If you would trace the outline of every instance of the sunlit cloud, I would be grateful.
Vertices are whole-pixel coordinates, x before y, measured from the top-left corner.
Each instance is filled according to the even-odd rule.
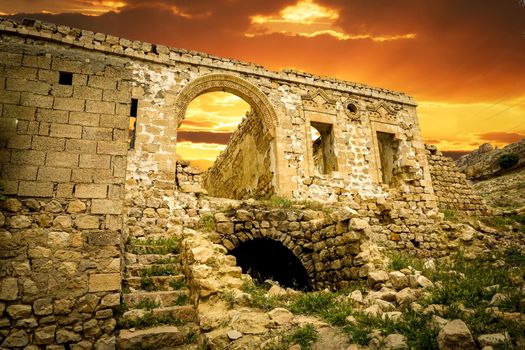
[[[471,150],[476,148],[481,144],[488,142],[497,147],[503,147],[510,143],[518,141],[525,136],[525,124],[524,120],[525,112],[525,95],[516,99],[500,102],[455,103],[436,101],[424,101],[419,103],[418,112],[423,137],[427,143],[437,144],[440,149],[445,151],[454,150]],[[439,141],[438,143],[428,141]]]
[[[311,38],[325,35],[330,36],[339,40],[360,40],[367,39],[377,42],[382,42],[398,40],[413,39],[417,38],[415,33],[395,35],[385,35],[377,36],[367,33],[350,34],[346,32],[340,27],[336,23],[340,15],[338,10],[316,4],[313,0],[301,0],[294,5],[286,7],[280,11],[277,15],[271,16],[265,16],[257,15],[251,17],[251,28],[243,35],[250,38],[258,36],[277,33],[288,36],[297,36]]]

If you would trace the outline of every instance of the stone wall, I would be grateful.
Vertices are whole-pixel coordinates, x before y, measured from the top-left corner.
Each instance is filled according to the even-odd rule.
[[[127,147],[126,140],[131,93],[131,74],[125,67],[125,60],[55,42],[7,33],[2,20],[0,44],[0,126],[3,130],[0,142],[0,170],[5,195],[9,198],[1,204],[0,225],[0,347],[5,348],[57,344],[67,347],[79,346],[83,348],[112,346],[116,321],[114,311],[120,302],[121,239],[122,217]],[[71,85],[59,83],[60,72],[70,73]]]
[[[368,228],[368,223],[358,218],[356,213],[349,209],[341,208],[331,211],[323,211],[319,209],[309,209],[301,205],[290,209],[274,208],[263,205],[249,205],[245,202],[238,208],[226,210],[214,214],[217,234],[216,243],[220,243],[230,251],[251,240],[265,238],[280,242],[292,252],[299,259],[309,275],[310,283],[315,289],[332,288],[342,288],[346,286],[353,280],[366,275],[366,265],[367,261],[360,256],[362,244],[366,237],[364,230]]]
[[[229,142],[227,147],[219,156],[212,167],[205,173],[203,185],[210,195],[216,197],[239,199],[257,198],[270,198],[274,193],[272,182],[274,170],[271,163],[271,150],[269,141],[265,136],[264,127],[260,118],[251,112],[241,123]]]
[[[437,150],[436,146],[428,145],[426,147],[428,156],[431,176],[434,189],[440,208],[445,209],[458,210],[466,213],[469,215],[488,215],[489,209],[482,198],[474,193],[473,189],[466,179],[466,175],[458,170],[456,165],[451,158],[443,156],[441,152]]]

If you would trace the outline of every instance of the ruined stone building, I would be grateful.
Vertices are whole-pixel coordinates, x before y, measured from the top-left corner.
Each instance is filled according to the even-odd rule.
[[[421,137],[414,100],[406,94],[292,70],[274,72],[254,64],[37,21],[0,20],[0,171],[5,200],[0,217],[0,311],[17,310],[37,323],[32,326],[18,322],[15,311],[0,317],[0,343],[6,339],[2,347],[22,347],[28,344],[71,344],[86,340],[99,346],[114,342],[115,310],[120,304],[123,273],[126,269],[125,248],[129,238],[153,237],[180,232],[184,227],[193,227],[204,215],[215,215],[216,242],[230,252],[248,242],[263,238],[279,242],[300,261],[310,288],[337,287],[363,275],[363,262],[358,259],[364,237],[377,239],[392,248],[414,250],[428,254],[441,249],[433,225],[441,216],[438,208],[451,208],[481,215],[486,209],[481,199],[471,194],[465,181],[435,149],[426,148]],[[213,91],[226,91],[242,98],[252,106],[227,148],[208,172],[202,175],[176,160],[177,129],[184,119],[186,107],[196,96]],[[211,197],[227,197],[233,200],[264,199],[277,196],[302,203],[303,209],[281,210],[263,207],[256,201],[237,202],[230,212],[220,208],[220,201],[207,200]],[[324,208],[336,208],[337,215],[324,215],[321,209],[303,207],[311,201],[322,201]],[[313,128],[320,136],[312,142]]]

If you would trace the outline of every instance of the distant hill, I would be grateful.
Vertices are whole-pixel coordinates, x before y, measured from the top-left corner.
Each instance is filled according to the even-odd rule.
[[[525,166],[525,139],[508,145],[501,149],[495,148],[491,145],[487,143],[483,144],[476,150],[457,159],[455,164],[458,166],[459,170],[465,173],[468,179],[477,180],[487,179],[492,177],[501,175]],[[500,165],[500,158],[505,155],[517,158],[516,164],[506,169]]]

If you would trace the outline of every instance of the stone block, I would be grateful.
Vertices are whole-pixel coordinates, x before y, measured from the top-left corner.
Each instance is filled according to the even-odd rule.
[[[78,229],[98,229],[100,225],[99,219],[97,216],[85,215],[81,215],[83,216],[78,216],[75,220],[75,224]]]
[[[96,88],[84,86],[74,86],[73,91],[73,97],[76,98],[88,100],[92,100],[101,101],[102,97],[102,90]]]
[[[18,105],[20,100],[20,92],[10,91],[3,89],[1,90],[0,91],[0,103]],[[33,106],[27,103],[24,105],[29,106]]]
[[[97,147],[96,141],[83,140],[73,139],[69,139],[67,140],[66,141],[65,148],[66,152],[72,152],[81,153],[92,154],[96,153],[96,145]]]
[[[104,140],[111,141],[113,138],[113,129],[109,128],[95,127],[83,127],[83,129],[82,138],[88,140],[100,140],[98,141]]]
[[[69,182],[71,178],[71,169],[66,168],[48,167],[39,167],[37,180],[41,181],[64,182]]]
[[[37,121],[53,123],[60,123],[64,124],[68,122],[68,112],[66,111],[55,110],[49,109],[38,109],[36,115],[36,119]]]
[[[20,104],[23,106],[52,109],[53,105],[53,96],[47,96],[35,94],[27,92],[23,92],[20,96]],[[0,93],[0,101],[1,99],[1,91]]]
[[[109,114],[114,114],[115,112],[115,102],[95,101],[88,100],[87,102],[86,100],[86,112],[94,113]]]
[[[79,60],[75,60],[58,58],[54,58],[52,61],[51,69],[58,71],[61,71],[75,73],[81,73],[82,69],[82,62]]]
[[[11,158],[11,163],[14,164],[40,165],[44,165],[46,153],[42,151],[30,150],[13,150]]]
[[[80,198],[107,198],[108,186],[104,184],[76,184],[74,192],[75,197]]]
[[[128,149],[128,144],[127,142],[117,141],[101,141],[97,142],[97,153],[101,154],[118,155],[127,155]]]
[[[76,99],[68,97],[55,97],[53,105],[53,108],[58,110],[77,111],[83,111],[85,107],[86,103],[86,101],[82,99]]]
[[[117,232],[107,232],[101,231],[99,232],[89,232],[86,234],[87,238],[87,242],[90,246],[94,245],[99,246],[118,246],[120,243],[120,234]]]
[[[25,106],[13,105],[5,104],[3,111],[3,117],[10,118],[15,118],[20,121],[20,120],[24,120],[31,121],[35,120],[35,114],[37,110],[35,107],[29,107]]]
[[[51,66],[51,59],[50,57],[42,56],[36,56],[24,54],[22,61],[22,65],[26,67],[36,68],[49,69]]]
[[[111,274],[93,274],[89,276],[89,281],[88,286],[89,292],[115,291],[120,290],[121,282],[121,278],[120,273],[113,273]]]
[[[90,113],[82,112],[70,112],[69,117],[69,123],[72,124],[86,126],[98,126],[99,124],[99,118],[100,120],[99,114]]]
[[[111,157],[108,155],[85,154],[84,154],[80,154],[79,168],[96,169],[109,169],[110,165]]]
[[[31,182],[21,181],[19,185],[17,193],[19,196],[38,197],[52,197],[53,195],[54,187],[53,183],[49,182]]]
[[[37,173],[38,169],[36,166],[28,165],[10,165],[12,166],[7,166],[2,169],[2,179],[19,180],[36,180]]]
[[[53,313],[53,306],[52,299],[50,298],[43,298],[41,299],[37,299],[33,304],[33,308],[35,315],[42,316],[49,315]]]
[[[64,167],[74,168],[78,166],[79,160],[79,155],[75,153],[55,152],[48,152],[46,158],[45,165],[53,167],[59,167],[66,168]]]
[[[62,138],[60,137],[69,138],[74,138],[78,139],[81,138],[82,134],[82,126],[78,125],[62,124],[58,124],[52,123],[50,129],[50,135],[51,137],[55,137]]]
[[[61,138],[57,138],[44,136],[33,136],[31,148],[36,150],[55,151],[63,151],[65,146],[65,140]]]
[[[89,76],[88,85],[88,86],[101,89],[106,89],[110,90],[118,88],[117,87],[117,81],[116,79],[102,76]]]
[[[0,300],[4,300],[11,301],[16,300],[18,297],[18,282],[16,278],[12,278],[8,277],[9,278],[3,278],[0,282]]]
[[[31,136],[29,135],[15,135],[11,137],[9,137],[7,143],[7,147],[13,149],[30,149],[31,145]]]
[[[120,215],[122,212],[122,201],[118,200],[111,200],[97,199],[92,200],[91,214],[107,214]]]
[[[100,126],[102,127],[115,128],[126,130],[129,128],[129,118],[128,116],[116,115],[102,115],[100,118]]]

